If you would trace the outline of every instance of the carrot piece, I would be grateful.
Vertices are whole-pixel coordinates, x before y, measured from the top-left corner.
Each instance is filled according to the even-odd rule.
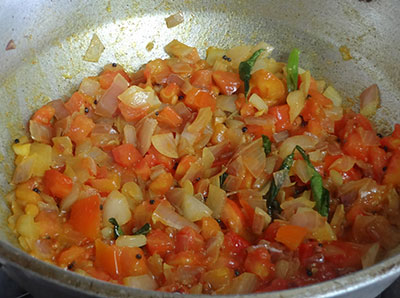
[[[101,214],[100,209],[100,200],[98,196],[94,195],[77,201],[71,206],[71,211],[69,221],[71,225],[75,230],[80,232],[84,235],[91,240],[96,239],[99,233],[100,229],[100,218]]]
[[[282,225],[278,230],[276,235],[275,240],[282,243],[292,250],[296,250],[303,240],[307,233],[308,232],[306,228],[298,226],[292,225]]]
[[[173,176],[169,173],[162,173],[154,180],[153,180],[149,186],[149,189],[154,193],[159,195],[163,195],[172,187],[174,180]]]
[[[231,72],[225,71],[215,71],[212,75],[213,80],[220,90],[221,93],[225,95],[231,95],[236,92],[239,88],[242,82],[240,79],[239,75],[240,74]]]
[[[55,110],[53,107],[46,105],[45,105],[35,112],[31,119],[36,122],[45,125],[49,125],[50,123],[50,122],[55,114]]]
[[[85,139],[91,132],[95,126],[93,120],[89,118],[84,115],[77,115],[73,120],[71,124],[70,130],[66,134],[73,142],[78,143],[79,143]]]
[[[117,163],[124,167],[130,167],[134,166],[142,160],[142,156],[138,150],[136,149],[134,145],[130,144],[123,144],[121,145],[116,147],[112,150],[112,154],[115,161]]]
[[[118,107],[124,119],[128,122],[134,122],[139,120],[146,116],[147,112],[149,108],[148,106],[138,107],[139,108],[134,108],[122,102],[118,103]]]
[[[184,101],[185,104],[191,108],[195,110],[199,110],[200,108],[209,107],[214,111],[216,107],[216,101],[214,97],[208,92],[207,91],[196,88],[192,88],[186,95]]]
[[[174,111],[171,107],[167,106],[160,112],[158,117],[157,118],[158,122],[169,126],[173,128],[179,127],[182,124],[183,120],[181,116]]]
[[[56,170],[52,169],[46,171],[43,178],[43,182],[45,190],[49,192],[49,194],[57,198],[62,199],[66,197],[71,191],[72,189],[73,183],[72,179],[64,174],[63,174]]]

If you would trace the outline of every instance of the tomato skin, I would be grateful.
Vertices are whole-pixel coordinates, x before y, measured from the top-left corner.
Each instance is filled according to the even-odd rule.
[[[73,182],[71,178],[63,174],[56,170],[52,169],[45,171],[45,173],[43,179],[43,183],[45,188],[49,193],[51,195],[57,198],[62,199],[68,195],[71,191],[72,190]]]
[[[244,267],[247,271],[258,275],[262,279],[264,280],[271,277],[274,271],[274,267],[271,262],[271,258],[267,248],[263,247],[260,247],[253,250],[249,251],[245,260]]]
[[[100,221],[101,217],[100,206],[100,201],[99,196],[95,195],[76,201],[71,207],[70,217],[68,221],[75,230],[80,232],[84,235],[91,240],[95,240],[98,236],[100,231]]]
[[[115,161],[117,163],[124,167],[132,167],[134,166],[142,160],[142,156],[138,150],[136,149],[134,145],[130,144],[123,144],[116,147],[112,150],[112,154]]]
[[[159,229],[155,229],[150,232],[147,236],[147,247],[151,255],[155,254],[159,254],[162,258],[163,257],[169,252],[173,251],[175,247],[174,248],[174,243],[173,241],[166,233]]]
[[[190,227],[185,227],[179,231],[176,236],[176,244],[175,251],[178,252],[190,250],[199,251],[203,250],[204,248],[205,243],[203,237],[198,233]]]
[[[242,81],[241,81],[238,73],[236,73],[225,71],[215,71],[212,75],[213,80],[220,90],[221,93],[225,95],[231,95],[236,92],[239,88],[241,84]]]
[[[309,242],[301,243],[298,249],[299,259],[302,266],[306,266],[307,262],[308,259],[312,257],[315,253],[316,248],[318,245],[319,244],[315,241],[311,241],[313,242]]]
[[[353,133],[352,133],[347,137],[345,142],[343,146],[343,151],[350,156],[367,162],[368,160],[368,147],[363,144],[361,137],[357,132]]]

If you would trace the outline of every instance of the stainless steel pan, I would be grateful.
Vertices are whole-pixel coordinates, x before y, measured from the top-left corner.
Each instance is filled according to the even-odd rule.
[[[11,141],[25,130],[23,125],[33,110],[49,100],[71,93],[76,88],[83,77],[96,74],[104,64],[111,62],[120,63],[129,70],[133,70],[152,58],[164,56],[163,46],[174,38],[199,48],[203,55],[206,48],[211,45],[227,47],[243,43],[254,44],[260,41],[265,41],[275,46],[274,58],[286,60],[290,49],[296,46],[302,50],[301,66],[312,71],[313,75],[334,84],[341,93],[354,100],[361,90],[373,83],[378,83],[381,91],[382,107],[375,118],[382,132],[388,132],[393,124],[400,121],[400,18],[400,3],[396,0],[357,1],[349,0],[324,1],[320,0],[290,1],[193,1],[138,1],[134,0],[92,1],[3,0],[0,4],[0,122],[0,181],[2,198],[10,190],[9,181],[12,170],[13,157],[10,147]],[[0,199],[0,260],[6,272],[36,296],[59,297],[109,297],[113,296],[171,297],[175,294],[147,292],[106,283],[61,270],[31,257],[19,249],[15,238],[7,228],[8,205]],[[330,281],[307,287],[267,294],[247,295],[245,297],[284,297],[329,296],[374,297],[392,282],[400,273],[400,255],[396,255],[370,268]],[[85,62],[82,58],[94,32],[98,35],[106,48],[98,63]],[[179,11],[183,13],[185,22],[170,30],[166,27],[164,18]],[[353,59],[344,62],[339,51],[340,46],[347,46]],[[17,49],[5,51],[6,45],[13,38]],[[155,43],[152,51],[146,51],[146,45],[151,42]]]

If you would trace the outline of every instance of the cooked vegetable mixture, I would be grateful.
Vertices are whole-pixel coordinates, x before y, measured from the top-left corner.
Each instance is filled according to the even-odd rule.
[[[301,53],[297,48],[291,52],[287,63],[277,62],[268,56],[273,48],[264,43],[254,46],[238,46],[228,50],[210,47],[205,60],[201,59],[196,49],[174,40],[164,48],[171,58],[152,60],[135,73],[129,73],[115,63],[106,66],[99,76],[84,78],[79,88],[67,101],[55,100],[37,110],[29,121],[30,136],[17,138],[13,146],[16,167],[12,181],[16,188],[8,197],[13,212],[8,221],[22,248],[34,256],[68,270],[110,282],[142,289],[197,294],[237,294],[278,290],[302,286],[335,278],[372,265],[392,252],[400,242],[400,125],[396,125],[393,134],[384,137],[376,132],[373,125],[366,117],[374,114],[379,104],[379,89],[374,84],[360,95],[360,114],[342,107],[342,98],[336,90],[300,67]]]

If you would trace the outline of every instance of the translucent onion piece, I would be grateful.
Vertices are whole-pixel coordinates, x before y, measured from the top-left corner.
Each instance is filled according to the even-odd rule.
[[[134,145],[136,148],[137,144],[137,139],[136,130],[134,126],[128,124],[126,125],[125,125],[123,130],[124,136],[124,141],[125,143]]]
[[[142,235],[122,235],[118,237],[115,243],[118,247],[141,247],[145,245],[146,245],[147,241],[146,236]]]
[[[341,107],[342,105],[343,99],[336,89],[331,86],[328,86],[323,93],[323,95],[331,100],[336,107]]]
[[[360,113],[365,116],[371,116],[375,114],[378,107],[380,103],[380,99],[378,86],[375,84],[373,84],[362,92],[360,96]]]
[[[287,102],[289,106],[290,110],[289,112],[290,120],[291,124],[294,121],[303,109],[305,105],[305,100],[307,95],[306,95],[300,90],[295,90],[297,91],[290,92],[287,97]]]
[[[279,148],[279,157],[284,158],[291,154],[296,145],[298,145],[304,149],[306,151],[314,148],[318,142],[319,141],[315,138],[307,135],[300,135],[296,136],[290,137],[283,141],[283,142]]]
[[[191,164],[191,165],[189,169],[181,179],[179,182],[180,185],[184,185],[182,184],[187,180],[192,181],[198,177],[200,177],[203,169],[202,167],[201,160],[198,160]]]
[[[66,109],[64,103],[61,99],[57,99],[50,102],[49,105],[55,109],[55,118],[58,120],[64,119],[70,115],[69,111]]]
[[[178,155],[176,143],[173,135],[170,131],[170,133],[160,134],[154,135],[151,137],[151,141],[156,150],[162,154],[168,157],[173,158],[178,158]]]
[[[258,286],[259,280],[256,274],[251,273],[247,272],[245,272],[233,279],[230,287],[228,293],[231,294],[246,294],[254,292]]]
[[[268,111],[268,106],[262,98],[255,93],[254,93],[250,96],[249,101],[258,111],[262,111],[265,113],[269,112]]]
[[[239,177],[231,175],[228,175],[226,179],[224,184],[224,188],[228,191],[235,191],[240,189],[241,184],[243,180],[243,177]]]
[[[156,129],[158,123],[156,119],[150,118],[146,118],[142,126],[138,132],[138,148],[139,152],[143,155],[148,151],[151,145],[151,139]]]
[[[123,194],[118,191],[114,190],[108,196],[103,205],[103,221],[104,225],[110,225],[109,220],[111,218],[115,218],[119,225],[123,225],[129,221],[131,217],[131,213],[128,202],[126,198]]]
[[[264,169],[266,164],[266,158],[263,146],[262,145],[262,139],[260,138],[251,143],[251,146],[247,147],[247,150],[244,150],[242,154],[243,154],[243,162],[245,166],[253,176],[254,177],[256,178],[260,176]]]
[[[68,196],[63,199],[60,204],[60,209],[64,211],[69,211],[71,206],[78,200],[81,187],[82,186],[78,183],[74,183],[71,191],[68,195]]]
[[[32,120],[30,120],[29,123],[29,128],[32,139],[39,142],[49,144],[51,143],[51,139],[54,135],[54,130],[51,126],[43,125]]]
[[[212,165],[215,160],[215,158],[211,151],[208,147],[204,147],[202,153],[202,166],[204,170],[210,169]]]
[[[344,206],[343,204],[339,204],[336,208],[335,212],[330,223],[331,226],[336,235],[339,235],[342,230],[342,226],[345,222],[345,213]]]
[[[184,18],[182,13],[180,12],[177,13],[172,15],[166,18],[165,17],[166,24],[168,28],[172,28],[178,25],[184,21]]]
[[[290,223],[294,225],[300,226],[308,229],[311,231],[313,231],[320,227],[325,223],[324,219],[320,216],[318,212],[310,208],[300,207],[297,211],[290,219]]]
[[[289,132],[286,130],[282,131],[278,133],[274,133],[273,135],[273,138],[276,143],[279,143],[285,140],[289,137]]]
[[[306,183],[311,179],[312,175],[306,162],[307,161],[302,160],[298,159],[300,160],[296,160],[294,164],[294,171],[295,173],[300,179],[303,183]]]
[[[108,118],[111,118],[116,111],[118,106],[118,96],[124,92],[128,88],[129,84],[123,76],[119,74],[117,74],[114,79],[112,84],[106,91],[99,100],[96,108],[95,113],[100,116]]]
[[[301,77],[301,81],[300,88],[299,88],[303,93],[304,97],[307,97],[309,89],[311,82],[311,75],[309,71],[306,71],[300,75]]]
[[[180,209],[180,208],[187,193],[184,188],[173,188],[166,193],[166,197],[169,202],[175,207]]]
[[[252,231],[257,235],[261,235],[264,228],[268,226],[270,223],[272,219],[266,212],[258,207],[256,207],[254,211],[254,214],[252,226]]]
[[[269,121],[269,120],[263,117],[254,117],[250,116],[245,118],[244,119],[245,124],[249,125],[253,125],[264,126],[268,125]]]
[[[212,215],[212,211],[210,208],[200,201],[193,196],[187,195],[186,194],[182,203],[182,208],[183,216],[187,219],[193,222],[200,220],[204,217],[208,217]]]
[[[100,84],[97,80],[90,78],[84,78],[81,83],[79,88],[79,92],[94,97],[97,95],[100,88]]]
[[[98,62],[99,59],[101,55],[105,48],[101,41],[97,35],[98,34],[93,34],[93,36],[90,43],[88,48],[83,58],[83,60],[90,62]]]
[[[235,102],[237,98],[237,95],[219,95],[216,100],[217,108],[221,109],[222,111],[226,111],[232,113],[236,111],[236,107]]]
[[[13,178],[12,179],[12,183],[15,185],[26,181],[30,179],[33,173],[33,169],[35,162],[35,156],[31,156],[25,157],[17,166],[14,172]]]
[[[350,170],[355,164],[355,159],[347,155],[344,155],[336,160],[330,165],[329,169],[333,169],[337,170],[341,172],[346,172]]]
[[[134,85],[125,90],[123,93],[118,96],[118,99],[127,105],[136,108],[148,106],[155,108],[161,105],[161,103],[155,93],[154,90],[149,87],[147,87],[144,89]]]
[[[136,288],[144,290],[155,290],[159,287],[158,286],[156,282],[151,276],[146,274],[147,275],[133,276],[127,277],[123,279],[123,283],[124,285],[129,287]]]
[[[210,122],[212,118],[212,111],[210,107],[205,107],[207,108],[201,108],[198,113],[196,119],[189,125],[187,129],[189,133],[201,133]]]
[[[176,229],[179,230],[187,226],[188,226],[194,229],[195,231],[200,232],[200,228],[196,225],[183,217],[174,211],[172,206],[167,202],[166,201],[162,201],[157,207],[153,213],[152,215],[152,219],[153,223],[160,222],[165,225]]]
[[[380,249],[380,245],[379,242],[378,242],[371,245],[366,252],[361,258],[361,260],[363,268],[364,269],[373,265],[376,263],[377,256]]]
[[[219,187],[211,184],[209,186],[209,190],[208,197],[206,203],[206,204],[212,211],[212,216],[215,218],[219,218],[225,204],[226,198],[226,192]]]

